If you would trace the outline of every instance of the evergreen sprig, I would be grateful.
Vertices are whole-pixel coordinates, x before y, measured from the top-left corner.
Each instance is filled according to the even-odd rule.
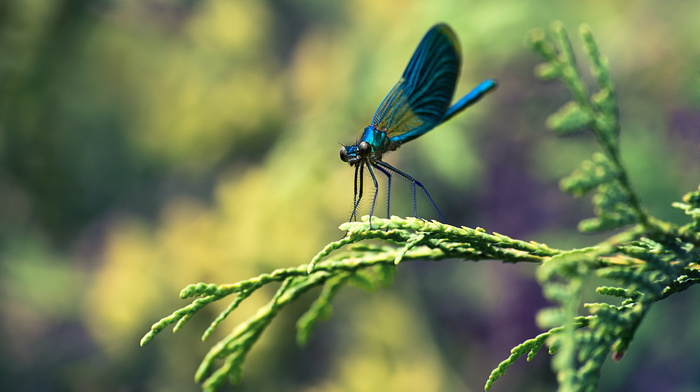
[[[698,248],[698,213],[699,193],[690,193],[684,197],[684,203],[673,204],[692,217],[694,222],[680,228],[652,217],[643,209],[620,158],[619,135],[621,128],[614,89],[605,58],[601,56],[589,28],[583,25],[580,30],[585,51],[591,63],[591,71],[597,83],[598,91],[591,95],[579,74],[570,41],[562,24],[556,21],[552,26],[553,38],[548,38],[543,30],[534,30],[530,37],[531,46],[547,61],[537,67],[536,72],[543,80],[560,79],[573,96],[573,100],[547,119],[547,126],[560,136],[586,130],[594,134],[602,151],[595,154],[561,182],[562,190],[575,196],[581,196],[595,190],[593,200],[595,217],[580,223],[579,230],[583,232],[598,232],[635,225],[594,247],[558,254],[545,261],[537,274],[545,295],[559,306],[541,311],[537,319],[542,328],[550,328],[548,344],[556,348],[552,365],[557,374],[560,391],[596,391],[601,367],[611,351],[614,360],[620,360],[629,347],[637,328],[653,303],[697,284]],[[585,316],[577,315],[585,280],[591,275],[595,275],[614,284],[596,288],[599,294],[624,299],[621,305],[605,302],[583,304],[589,314]],[[523,353],[518,350],[499,366],[486,385],[486,391],[502,373],[499,369],[505,369]]]
[[[562,190],[575,196],[582,196],[595,188],[597,194],[593,197],[595,218],[587,219],[580,223],[579,230],[583,232],[600,232],[622,227],[628,224],[638,222],[646,225],[648,220],[647,215],[630,183],[620,157],[619,139],[620,125],[615,91],[607,65],[607,59],[600,54],[590,29],[585,25],[580,28],[580,33],[583,39],[584,48],[591,62],[591,72],[595,78],[598,91],[591,95],[578,70],[575,57],[566,31],[560,21],[552,24],[554,40],[548,38],[543,30],[539,29],[532,31],[530,38],[531,47],[547,61],[536,68],[537,75],[544,80],[560,79],[573,96],[573,100],[566,104],[547,119],[547,126],[559,135],[568,135],[585,130],[593,132],[603,152],[593,154],[592,159],[584,161],[579,169],[561,181]]]
[[[311,289],[320,288],[317,297],[297,322],[297,343],[304,345],[318,321],[330,317],[334,298],[342,287],[350,285],[370,291],[389,286],[399,263],[406,261],[456,259],[538,263],[537,277],[544,295],[556,305],[539,311],[537,323],[547,331],[513,348],[511,355],[493,370],[485,386],[487,391],[519,357],[526,356],[528,362],[547,344],[560,391],[596,391],[601,368],[608,355],[618,362],[628,349],[638,327],[653,304],[700,283],[700,190],[689,193],[673,206],[684,211],[692,222],[680,227],[653,217],[643,208],[620,157],[620,124],[617,101],[606,60],[599,52],[589,28],[582,25],[580,32],[597,89],[592,95],[579,73],[570,41],[562,24],[556,21],[552,26],[553,39],[542,30],[534,30],[530,36],[531,45],[546,61],[535,69],[542,80],[561,80],[574,98],[546,120],[547,126],[561,136],[583,131],[593,132],[601,149],[560,183],[562,190],[577,197],[593,192],[594,217],[579,223],[581,232],[619,231],[600,243],[586,248],[565,250],[553,249],[542,243],[522,241],[478,228],[457,227],[415,218],[372,219],[371,229],[368,218],[340,225],[346,236],[326,246],[306,265],[278,270],[233,284],[221,285],[201,283],[187,286],[180,295],[183,299],[194,298],[191,303],[154,324],[140,342],[143,346],[169,325],[176,332],[201,309],[214,302],[233,296],[229,306],[217,316],[201,337],[205,341],[227,316],[259,288],[277,283],[281,283],[270,301],[211,348],[196,373],[195,379],[205,391],[215,391],[228,379],[236,383],[240,378],[245,357],[266,328],[283,308]],[[580,299],[592,275],[607,282],[595,290],[610,301],[583,304],[586,314],[581,314]]]
[[[200,283],[187,286],[180,294],[181,299],[196,298],[188,305],[155,323],[141,341],[144,346],[167,327],[174,324],[174,332],[205,306],[235,294],[235,299],[224,309],[203,334],[202,340],[209,338],[216,327],[244,300],[261,287],[283,281],[270,302],[215,345],[205,357],[195,375],[195,380],[202,383],[203,391],[215,391],[229,378],[233,382],[239,381],[245,356],[280,310],[310,289],[321,286],[320,294],[297,322],[297,342],[304,345],[317,322],[330,316],[332,299],[346,283],[370,291],[389,286],[392,282],[396,265],[402,261],[455,259],[476,260],[494,259],[509,262],[540,262],[561,252],[539,243],[516,240],[497,233],[490,234],[479,228],[455,227],[434,221],[430,222],[415,218],[402,219],[397,217],[389,219],[372,218],[372,230],[369,230],[369,217],[363,217],[361,222],[344,223],[339,229],[348,231],[345,237],[328,245],[306,265],[276,271],[233,284],[221,285]],[[369,245],[362,242],[368,240],[382,240],[384,245]],[[345,251],[329,255],[346,246]]]

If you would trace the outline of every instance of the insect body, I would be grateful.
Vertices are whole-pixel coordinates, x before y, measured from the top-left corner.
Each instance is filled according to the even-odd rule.
[[[455,34],[447,24],[437,24],[428,31],[416,49],[399,81],[384,99],[375,114],[372,123],[365,128],[359,140],[355,144],[343,146],[340,151],[340,159],[355,167],[353,209],[350,220],[356,220],[357,210],[363,195],[364,187],[363,181],[365,166],[369,171],[375,190],[370,211],[370,227],[379,188],[374,170],[379,171],[387,177],[387,216],[389,216],[389,208],[392,174],[397,174],[412,182],[414,211],[414,216],[417,216],[416,190],[420,187],[440,217],[444,221],[443,217],[433,200],[422,183],[382,160],[383,154],[395,150],[403,144],[426,133],[476,102],[497,86],[496,81],[489,79],[482,82],[469,93],[454,104],[450,106],[459,75],[461,64],[461,50]]]

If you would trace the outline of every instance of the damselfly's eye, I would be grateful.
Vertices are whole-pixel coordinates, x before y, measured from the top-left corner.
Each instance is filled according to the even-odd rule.
[[[345,147],[342,147],[340,151],[340,158],[343,162],[347,162],[348,160],[347,152]]]
[[[363,157],[365,157],[369,154],[371,150],[370,145],[368,142],[364,141],[359,144],[359,155]]]

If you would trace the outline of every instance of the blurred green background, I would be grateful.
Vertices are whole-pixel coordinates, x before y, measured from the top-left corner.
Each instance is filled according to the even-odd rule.
[[[660,218],[680,222],[684,217],[669,205],[700,182],[700,2],[683,1],[390,1],[252,0],[218,1],[162,0],[2,0],[0,10],[0,391],[195,391],[193,371],[210,345],[198,339],[218,309],[205,310],[175,336],[166,331],[143,349],[137,343],[153,322],[183,305],[178,291],[190,282],[236,282],[273,269],[306,263],[323,245],[344,235],[337,228],[351,212],[353,170],[337,158],[340,144],[355,141],[401,73],[423,34],[436,22],[449,22],[461,40],[464,60],[458,94],[463,95],[484,78],[499,79],[499,89],[449,123],[384,158],[424,182],[449,223],[486,229],[559,247],[586,246],[599,239],[575,233],[576,222],[591,215],[589,200],[574,200],[558,191],[556,182],[596,149],[589,136],[559,139],[544,130],[545,117],[570,99],[561,84],[536,82],[531,69],[540,61],[523,43],[527,31],[562,19],[577,47],[579,23],[590,23],[618,88],[623,126],[622,154],[645,205]],[[282,313],[248,356],[242,383],[225,391],[478,391],[513,346],[539,333],[534,321],[537,310],[547,304],[533,279],[534,265],[450,262],[402,264],[392,288],[371,294],[350,287],[339,294],[332,319],[318,326],[307,348],[294,346],[294,322],[314,295]],[[699,292],[690,290],[659,305],[645,321],[625,359],[604,368],[601,391],[673,390],[700,391]],[[531,363],[519,362],[495,386],[493,391],[541,391],[555,388],[545,352]],[[269,291],[253,296],[219,328],[222,335],[269,299]],[[411,216],[410,191],[397,185],[393,214]]]

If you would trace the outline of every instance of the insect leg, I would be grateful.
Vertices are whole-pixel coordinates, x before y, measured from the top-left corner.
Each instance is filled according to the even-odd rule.
[[[363,193],[363,163],[361,163],[356,166],[355,165],[354,185],[353,208],[351,216],[349,221],[357,221],[357,209],[360,203]],[[359,176],[359,181],[357,180]]]
[[[368,164],[367,167],[370,174],[374,183],[375,191],[373,198],[372,205],[370,211],[369,217],[370,225],[370,231],[372,227],[372,222],[371,222],[378,192],[379,192],[378,181],[377,183],[376,177],[372,169],[372,165]]]
[[[385,175],[387,176],[387,219],[391,218],[390,217],[390,206],[391,188],[391,184],[392,176],[390,172],[380,166],[375,165],[374,167]]]
[[[414,214],[415,217],[418,217],[417,214],[416,186],[421,188],[425,194],[435,210],[438,214],[442,222],[446,222],[443,216],[435,203],[425,187],[418,181],[409,175],[399,170],[385,162],[381,161],[377,161],[376,164],[403,177],[412,182],[413,188]]]

